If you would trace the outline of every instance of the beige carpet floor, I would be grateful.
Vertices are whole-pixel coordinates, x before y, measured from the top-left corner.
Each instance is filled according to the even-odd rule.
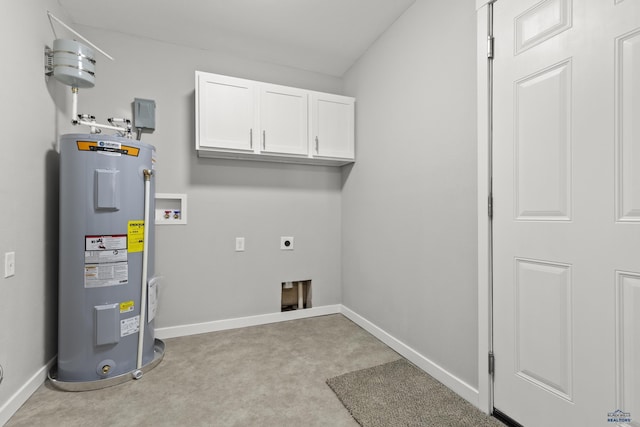
[[[81,392],[64,392],[55,389],[46,381],[9,421],[5,427],[40,427],[183,426],[300,427],[304,426],[357,427],[357,423],[326,383],[327,379],[402,359],[398,354],[342,315],[326,316],[164,340],[166,347],[164,360],[140,379],[100,390]]]
[[[84,392],[64,392],[53,389],[48,382],[41,386],[8,422],[5,427],[25,427],[180,426],[279,426],[308,426],[355,427],[359,426],[325,383],[327,378],[398,359],[399,355],[342,315],[326,316],[164,340],[166,347],[163,361],[139,380],[100,390]]]

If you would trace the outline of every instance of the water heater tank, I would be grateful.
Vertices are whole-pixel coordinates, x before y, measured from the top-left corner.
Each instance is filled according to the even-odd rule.
[[[154,319],[157,302],[157,286],[155,282],[154,244],[155,240],[153,213],[149,215],[148,223],[144,223],[145,201],[145,170],[150,171],[154,168],[155,148],[149,144],[120,137],[88,134],[70,134],[62,136],[60,146],[60,236],[59,259],[59,318],[57,370],[52,380],[59,388],[75,390],[102,388],[98,384],[109,385],[140,373],[138,356],[140,331],[143,330],[142,363],[145,367],[152,367],[159,362],[160,342],[154,338]],[[149,212],[154,213],[155,187],[152,177],[147,185],[149,193]],[[143,251],[147,251],[147,276],[143,279]],[[142,286],[146,286],[147,298],[142,305]],[[144,226],[148,228],[147,241],[144,241]],[[69,384],[83,385],[75,389]]]

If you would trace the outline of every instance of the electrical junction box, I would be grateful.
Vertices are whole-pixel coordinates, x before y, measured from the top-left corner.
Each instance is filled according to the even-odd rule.
[[[155,109],[156,105],[154,100],[143,99],[139,98],[134,98],[134,127],[140,129],[155,130]]]

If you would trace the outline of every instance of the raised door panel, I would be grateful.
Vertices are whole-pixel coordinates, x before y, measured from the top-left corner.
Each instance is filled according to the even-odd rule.
[[[572,27],[572,0],[544,0],[515,18],[515,53],[518,54],[528,49],[540,44],[558,34]]]
[[[255,107],[255,87],[253,82],[245,80],[205,73],[198,73],[197,108],[197,121],[196,127],[197,139],[197,147],[244,151],[253,151],[253,144],[256,114]]]
[[[571,61],[565,61],[516,82],[515,150],[516,208],[516,219],[521,220],[570,220],[571,211],[571,79]]]
[[[312,142],[314,156],[353,159],[355,154],[354,145],[354,102],[353,98],[323,94],[313,94],[311,104]]]
[[[515,308],[516,354],[516,375],[533,384],[570,401],[572,397],[572,349],[573,345],[572,326],[571,266],[565,264],[523,259],[516,259],[516,293]]]
[[[640,427],[640,421],[637,416],[640,412],[640,338],[637,333],[640,328],[640,273],[616,271],[616,338],[617,408],[619,412],[609,415],[622,425],[627,425],[631,427]]]
[[[262,85],[260,93],[260,119],[262,132],[260,150],[265,153],[308,155],[308,95],[306,91],[293,88],[271,85]]]
[[[640,124],[637,119],[640,112],[640,29],[619,38],[616,42],[616,140],[616,216],[618,221],[625,222],[640,222]]]

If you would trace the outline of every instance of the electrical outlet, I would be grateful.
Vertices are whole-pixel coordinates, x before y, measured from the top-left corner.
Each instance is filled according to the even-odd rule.
[[[281,237],[280,248],[282,250],[293,250],[294,248],[294,237],[290,236],[283,236]]]
[[[15,252],[9,252],[5,253],[5,272],[4,277],[6,278],[11,277],[15,275]]]
[[[245,238],[243,237],[236,237],[235,246],[235,250],[238,252],[245,251]]]

